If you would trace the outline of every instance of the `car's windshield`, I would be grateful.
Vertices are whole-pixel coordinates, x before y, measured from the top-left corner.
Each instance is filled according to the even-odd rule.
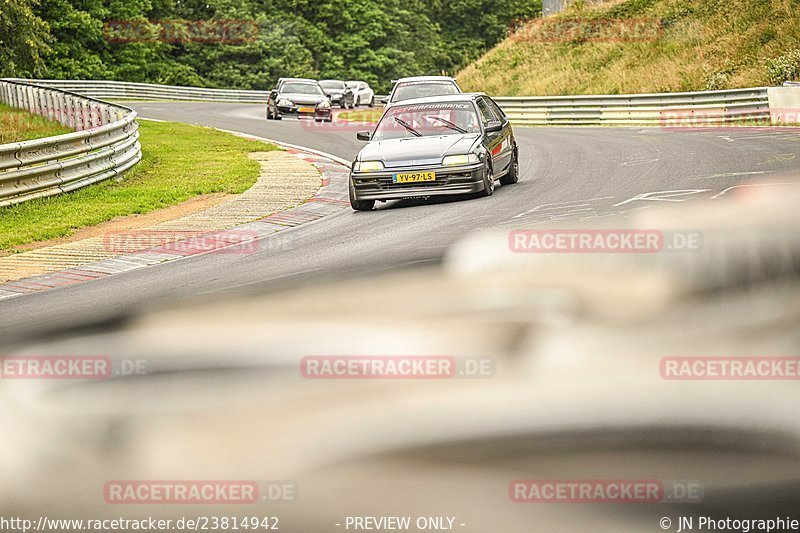
[[[355,81],[347,81],[346,84],[348,88],[357,88],[359,82]]]
[[[310,95],[321,95],[323,94],[318,84],[314,83],[300,82],[290,82],[283,85],[280,92],[283,93],[303,94]]]
[[[452,81],[417,81],[413,82],[400,82],[393,94],[391,102],[397,102],[417,98],[451,95],[460,93],[458,88]]]
[[[320,86],[325,89],[340,89],[342,90],[346,88],[345,83],[341,81],[331,80],[321,81]]]
[[[479,120],[473,104],[469,102],[445,102],[439,103],[394,106],[388,109],[377,126],[372,140],[382,140],[402,138],[453,134],[474,133],[480,132]]]

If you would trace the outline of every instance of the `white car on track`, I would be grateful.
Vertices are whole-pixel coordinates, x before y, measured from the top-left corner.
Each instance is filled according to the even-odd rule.
[[[373,107],[375,102],[375,97],[374,92],[366,82],[355,80],[346,81],[347,87],[353,90],[355,106],[367,104],[369,107]]]
[[[389,95],[382,102],[389,104],[412,99],[433,97],[438,96],[453,95],[462,93],[461,89],[453,78],[446,76],[414,76],[392,81],[393,87]]]

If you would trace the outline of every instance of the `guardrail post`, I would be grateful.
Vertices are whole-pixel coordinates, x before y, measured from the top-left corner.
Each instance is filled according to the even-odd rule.
[[[37,102],[38,106],[37,113],[38,115],[46,117],[46,111],[47,107],[46,102],[46,93],[44,89],[37,89]]]
[[[27,110],[28,108],[28,98],[29,90],[28,88],[24,88],[20,95],[21,99],[20,103],[21,103],[20,109]]]
[[[65,106],[66,118],[66,123],[65,125],[71,129],[75,129],[75,115],[74,110],[73,99],[71,95],[65,95],[64,102]]]
[[[31,113],[35,113],[35,88],[30,86],[26,92],[26,109]]]
[[[48,106],[48,119],[53,121],[57,121],[56,97],[52,91],[47,91],[46,96],[47,94]]]
[[[91,121],[90,121],[88,105],[87,101],[81,99],[78,101],[80,117],[80,126],[79,130],[85,130],[91,128]]]

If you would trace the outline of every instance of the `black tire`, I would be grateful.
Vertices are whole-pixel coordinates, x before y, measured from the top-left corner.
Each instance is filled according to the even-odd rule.
[[[345,98],[342,98],[341,102],[340,103],[340,108],[343,109],[347,109],[347,102]]]
[[[268,120],[272,120],[273,118],[273,116],[270,111],[269,106],[267,106],[266,115],[266,119]]]
[[[323,121],[328,123],[332,123],[333,121],[332,117],[328,117],[328,118],[323,119]]]
[[[499,180],[502,185],[509,185],[517,183],[519,179],[519,170],[518,155],[515,149],[510,165],[510,168],[506,175],[500,178]]]
[[[354,194],[354,190],[352,180],[350,180],[349,191],[349,197],[351,208],[356,211],[369,211],[373,209],[375,204],[375,200],[356,200]]]
[[[374,107],[375,101],[374,95],[373,95],[370,100],[369,104],[367,105],[370,107]]]
[[[485,169],[484,178],[483,177],[484,189],[478,194],[482,197],[487,197],[492,195],[494,191],[495,184],[494,183],[494,176],[493,171],[490,164],[487,162]]]

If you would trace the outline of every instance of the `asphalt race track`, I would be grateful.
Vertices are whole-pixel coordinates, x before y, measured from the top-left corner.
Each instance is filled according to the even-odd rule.
[[[750,128],[724,128],[712,130],[645,128],[519,128],[515,129],[521,155],[521,181],[514,186],[499,186],[492,197],[380,203],[375,211],[355,213],[346,207],[333,216],[269,237],[281,241],[259,247],[259,252],[245,255],[208,254],[72,286],[0,301],[0,335],[7,340],[113,317],[144,304],[192,296],[280,288],[296,282],[315,281],[438,262],[450,245],[475,229],[502,226],[511,228],[557,220],[590,221],[677,201],[712,201],[741,191],[744,184],[756,183],[779,188],[800,174],[800,129],[773,130]],[[351,160],[363,144],[355,139],[356,126],[321,125],[293,120],[266,121],[262,105],[154,102],[133,104],[142,117],[216,126],[317,149]]]

